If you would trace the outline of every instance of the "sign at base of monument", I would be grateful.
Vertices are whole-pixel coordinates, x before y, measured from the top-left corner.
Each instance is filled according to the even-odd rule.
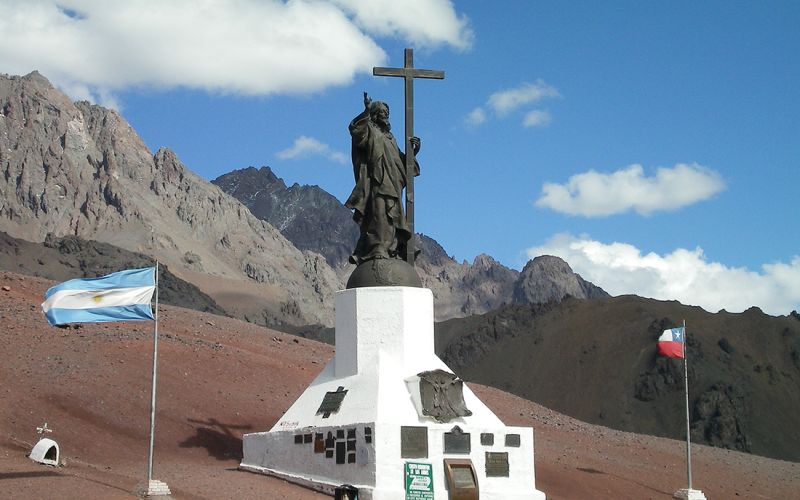
[[[425,463],[421,463],[405,462],[405,500],[433,500],[434,496],[433,488],[432,465]]]

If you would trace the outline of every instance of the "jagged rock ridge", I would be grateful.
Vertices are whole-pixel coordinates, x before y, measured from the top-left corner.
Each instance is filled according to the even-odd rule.
[[[358,237],[358,227],[352,220],[351,212],[347,209],[333,196],[317,186],[301,186],[296,183],[289,187],[267,167],[256,168],[251,167],[226,173],[211,182],[243,203],[256,216],[280,230],[283,235],[301,250],[311,250],[324,256],[330,265],[335,268],[346,265],[350,254]]]
[[[591,283],[586,281],[579,275],[573,272],[571,268],[562,258],[546,255],[537,257],[527,263],[514,286],[514,302],[524,304],[534,304],[560,300],[567,296],[582,299],[600,298],[609,296],[605,291]]]

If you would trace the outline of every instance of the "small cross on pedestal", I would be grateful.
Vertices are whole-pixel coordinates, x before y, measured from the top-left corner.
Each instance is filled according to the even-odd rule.
[[[404,51],[404,68],[373,67],[373,76],[382,76],[403,77],[405,82],[405,165],[407,185],[406,190],[406,217],[411,237],[407,246],[405,259],[407,263],[413,266],[415,257],[415,247],[413,243],[414,234],[414,178],[413,169],[415,161],[413,148],[409,139],[414,136],[413,127],[413,78],[444,79],[444,71],[413,68],[413,50],[407,47]]]
[[[53,431],[52,429],[48,428],[48,424],[45,422],[42,427],[37,427],[36,429],[37,433],[40,437],[40,438],[44,436],[44,434],[48,433],[52,433]]]

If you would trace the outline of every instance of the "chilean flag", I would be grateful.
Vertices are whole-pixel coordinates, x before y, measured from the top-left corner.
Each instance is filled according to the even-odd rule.
[[[659,355],[674,358],[684,358],[684,347],[685,327],[679,327],[665,330],[659,338],[657,344]]]

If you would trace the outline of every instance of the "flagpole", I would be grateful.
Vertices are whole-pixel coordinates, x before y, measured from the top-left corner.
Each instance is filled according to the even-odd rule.
[[[684,318],[683,323],[683,346],[684,368],[685,396],[686,418],[686,444],[687,466],[688,488],[691,492],[692,488],[691,450],[690,437],[690,422],[689,403],[688,380],[688,364],[687,347],[688,340],[686,328],[686,323]]]
[[[151,400],[150,423],[149,455],[148,460],[148,490],[152,477],[153,459],[154,437],[155,408],[156,400],[157,357],[158,345],[158,276],[159,264],[156,260],[155,273],[155,292],[154,335],[153,360],[152,383]]]

